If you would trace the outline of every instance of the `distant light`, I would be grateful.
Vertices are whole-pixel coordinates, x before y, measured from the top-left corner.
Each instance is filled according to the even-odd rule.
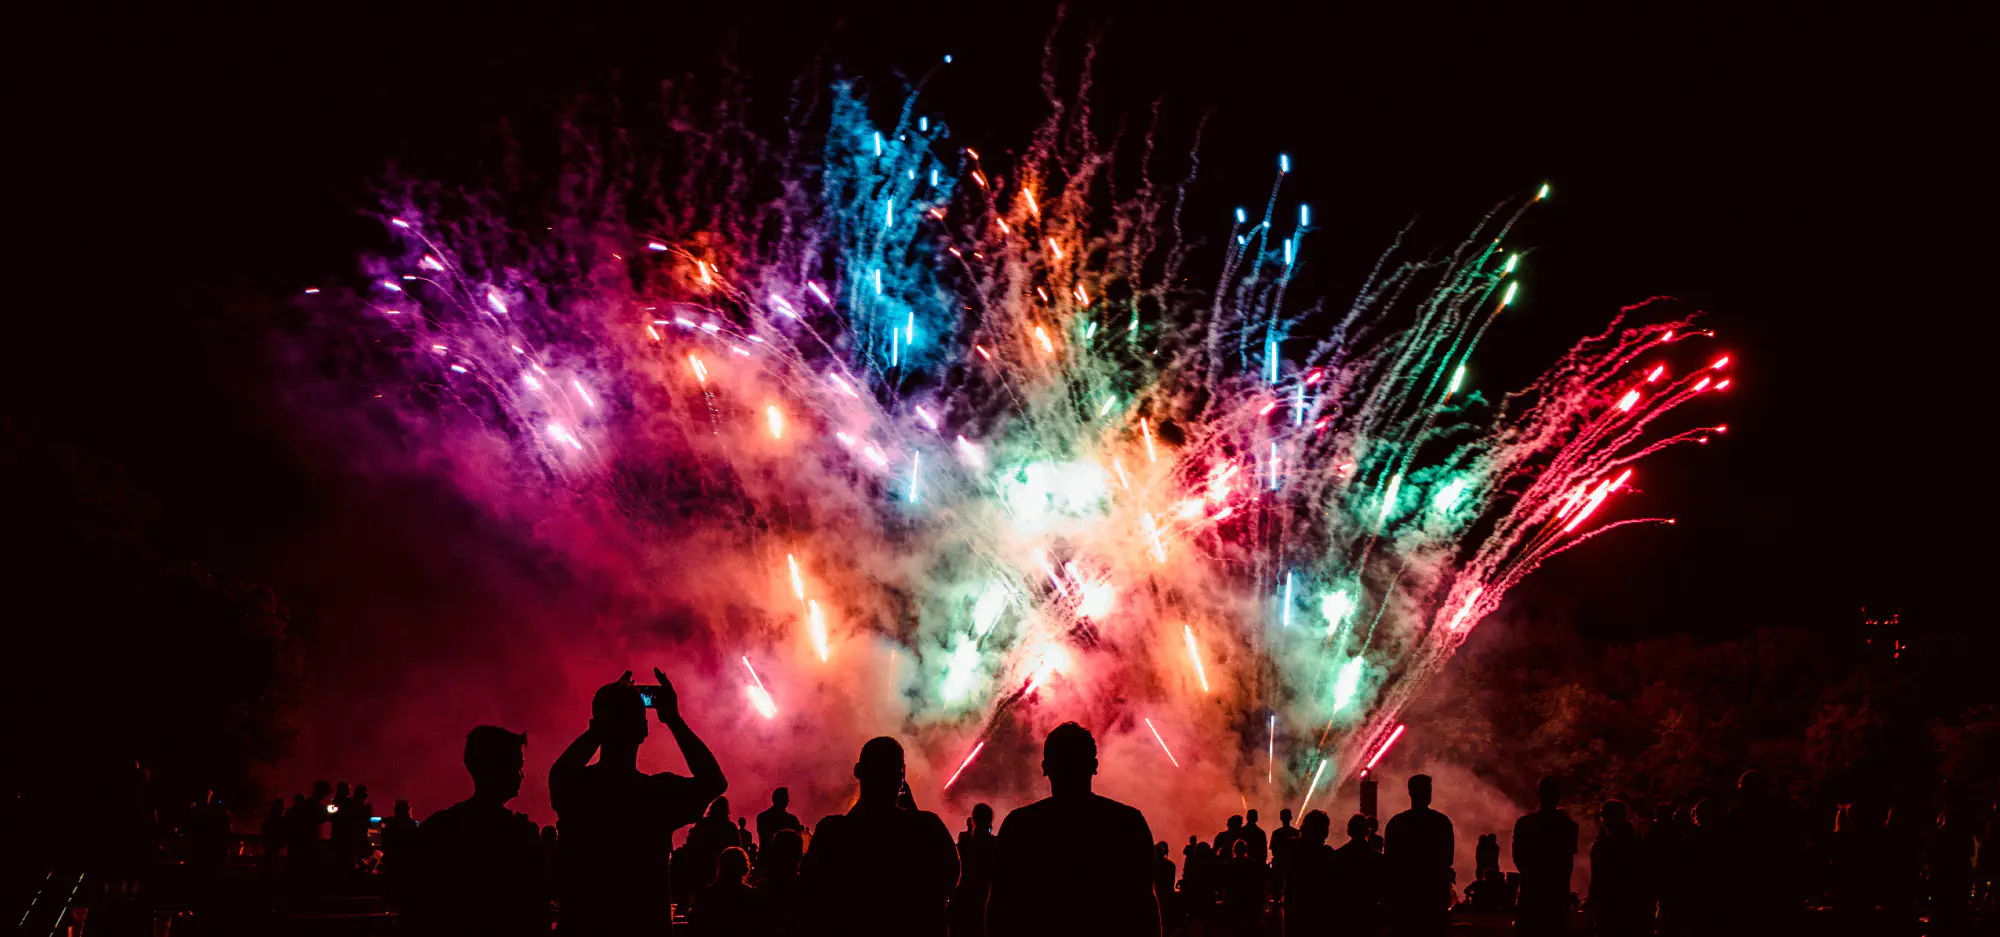
[[[646,246],[648,250],[659,252],[663,252],[669,249],[667,245],[663,243],[655,241],[649,241]]]
[[[1247,223],[1247,214],[1244,208],[1239,207],[1235,209],[1235,216],[1237,224],[1242,224]]]
[[[1541,185],[1536,197],[1537,201],[1548,198],[1551,190],[1549,184],[1545,183]]]
[[[1509,283],[1500,305],[1504,307],[1511,304],[1517,295],[1518,285],[1518,281],[1514,281]]]
[[[929,122],[927,115],[920,118],[919,126],[921,132],[928,132]]]
[[[409,229],[411,226],[404,220],[398,218],[396,219],[390,219],[392,224],[400,228]]]
[[[1508,258],[1501,272],[1504,275],[1511,274],[1516,268],[1519,258],[1519,254],[1511,254]]]
[[[1310,210],[1309,205],[1300,204],[1300,226],[1303,228],[1310,225]]]
[[[947,54],[943,57],[943,61],[947,64],[951,64],[953,60],[953,55]]]
[[[1291,167],[1291,163],[1288,154],[1279,153],[1279,165],[1281,173],[1289,173]]]

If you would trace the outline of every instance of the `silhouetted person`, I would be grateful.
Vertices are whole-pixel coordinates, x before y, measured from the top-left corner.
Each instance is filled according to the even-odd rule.
[[[1245,815],[1245,822],[1238,835],[1240,839],[1250,846],[1250,855],[1260,867],[1268,864],[1269,860],[1268,840],[1266,832],[1259,824],[1259,812],[1254,809],[1248,809]]]
[[[789,829],[803,833],[805,828],[799,818],[789,812],[789,791],[785,786],[773,789],[770,806],[756,816],[756,830],[757,842],[760,848],[764,847],[778,831]]]
[[[275,874],[278,860],[285,847],[286,834],[285,803],[281,797],[271,801],[261,825],[259,839],[261,849],[260,866],[265,874]]]
[[[379,871],[394,881],[404,876],[407,871],[408,853],[412,846],[419,826],[414,818],[411,805],[407,800],[399,799],[394,804],[392,816],[385,820],[381,835],[383,856]]]
[[[1010,812],[999,832],[986,927],[991,937],[1122,937],[1160,934],[1159,906],[1153,890],[1153,838],[1144,816],[1136,809],[1092,792],[1092,779],[1099,769],[1095,739],[1081,726],[1071,721],[1054,728],[1045,739],[1042,769],[1050,784],[1051,796]]]
[[[1393,878],[1391,889],[1392,920],[1400,934],[1442,934],[1449,928],[1455,837],[1449,817],[1431,808],[1432,785],[1430,776],[1417,774],[1407,781],[1411,807],[1390,820],[1384,833],[1385,851]]]
[[[903,747],[893,738],[879,737],[866,742],[852,771],[861,788],[857,802],[847,813],[827,816],[818,823],[802,865],[799,902],[792,918],[793,933],[840,935],[944,935],[947,931],[947,902],[958,877],[958,858],[950,833],[934,813],[898,806],[906,773]]]
[[[507,803],[518,794],[522,781],[526,736],[493,726],[478,726],[467,735],[463,760],[475,786],[471,798],[434,814],[419,826],[409,857],[409,895],[405,905],[404,927],[415,934],[474,935],[546,935],[549,929],[547,866],[537,826],[524,815],[507,809]]]
[[[1380,929],[1389,883],[1388,859],[1373,847],[1375,825],[1372,818],[1356,812],[1346,823],[1347,843],[1332,852],[1331,887],[1326,901],[1348,925],[1343,931],[1371,936]]]
[[[1799,868],[1801,858],[1788,809],[1766,774],[1750,769],[1738,781],[1738,805],[1729,813],[1727,835],[1731,867],[1728,892],[1734,933],[1761,935],[1788,931],[1802,895]]]
[[[727,797],[717,797],[689,832],[685,844],[673,857],[676,901],[690,901],[716,879],[716,861],[724,849],[741,846],[738,833],[730,817]]]
[[[748,817],[736,817],[737,837],[741,849],[743,848],[754,864],[754,860],[757,847],[753,834],[748,830]]]
[[[1594,932],[1605,937],[1637,937],[1653,933],[1653,901],[1645,847],[1629,817],[1627,806],[1621,801],[1607,800],[1600,809],[1600,833],[1590,849],[1591,879],[1589,903],[1590,920]]]
[[[1212,845],[1219,860],[1225,861],[1233,856],[1233,843],[1241,834],[1244,819],[1242,815],[1232,815],[1227,821],[1225,830],[1217,834],[1214,839]]]
[[[1226,932],[1243,937],[1253,937],[1258,933],[1265,895],[1265,868],[1254,856],[1247,838],[1238,838],[1233,845],[1233,854],[1225,865],[1223,908]]]
[[[1166,841],[1159,841],[1154,846],[1154,870],[1153,891],[1160,908],[1163,932],[1172,932],[1178,919],[1178,903],[1175,888],[1176,866],[1169,857],[1170,846]]]
[[[750,870],[748,853],[740,847],[730,846],[718,853],[714,861],[715,868],[714,877],[700,889],[698,898],[689,915],[689,922],[694,933],[703,937],[749,937],[761,932],[759,914],[752,888],[747,881]]]
[[[1344,916],[1337,902],[1334,848],[1326,843],[1331,831],[1329,816],[1323,811],[1315,810],[1307,813],[1302,821],[1286,862],[1286,879],[1280,884],[1284,897],[1282,909],[1283,933],[1288,937],[1307,935],[1325,935],[1333,932]]]
[[[1475,880],[1483,880],[1489,871],[1499,872],[1500,851],[1496,834],[1488,833],[1479,835],[1475,849]]]
[[[329,818],[326,801],[333,791],[331,785],[325,781],[317,781],[310,796],[297,796],[287,815],[286,874],[296,889],[316,880],[322,866],[319,831]]]
[[[1661,937],[1676,937],[1684,932],[1686,924],[1685,873],[1683,854],[1686,848],[1686,822],[1672,804],[1664,802],[1656,806],[1654,819],[1643,838],[1658,909],[1656,928]]]
[[[1570,912],[1570,881],[1578,845],[1578,824],[1564,813],[1560,805],[1562,790],[1560,779],[1546,776],[1537,786],[1540,809],[1517,820],[1512,839],[1512,859],[1521,876],[1515,930],[1524,935],[1567,934]]]
[[[671,773],[643,774],[635,767],[638,748],[648,735],[645,706],[627,671],[619,681],[600,688],[593,697],[591,725],[555,760],[549,782],[551,803],[557,814],[564,859],[561,928],[575,934],[665,933],[670,917],[669,861],[673,831],[698,819],[704,806],[722,794],[728,784],[716,759],[678,712],[676,693],[661,671],[654,669],[660,688],[653,702],[656,716],[671,732],[693,775],[687,778]]]
[[[773,832],[771,839],[761,845],[754,865],[753,880],[765,934],[781,934],[787,932],[798,897],[800,869],[805,847],[803,834],[799,830],[781,829]]]
[[[950,900],[950,932],[953,937],[979,937],[985,933],[985,908],[990,889],[996,841],[992,828],[995,813],[989,804],[977,803],[968,817],[965,830],[958,835],[957,845],[960,867],[959,880]]]
[[[1298,829],[1292,825],[1292,811],[1288,808],[1281,808],[1280,813],[1281,826],[1270,833],[1270,850],[1272,873],[1272,879],[1275,884],[1274,891],[1281,895],[1291,851],[1298,840],[1300,834]]]

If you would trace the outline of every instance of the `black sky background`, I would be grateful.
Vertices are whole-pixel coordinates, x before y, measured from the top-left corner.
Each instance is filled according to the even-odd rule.
[[[1072,5],[1057,40],[1069,59],[1096,33],[1098,111],[1137,123],[1157,99],[1182,142],[1207,115],[1202,197],[1215,217],[1190,219],[1221,237],[1228,205],[1261,202],[1277,151],[1290,152],[1324,238],[1308,251],[1319,287],[1344,301],[1365,264],[1413,218],[1415,248],[1447,248],[1490,206],[1550,180],[1556,196],[1526,227],[1525,304],[1476,364],[1492,391],[1517,384],[1625,304],[1668,293],[1704,310],[1741,367],[1728,399],[1702,403],[1733,428],[1727,441],[1650,462],[1626,511],[1678,515],[1677,528],[1627,530],[1553,562],[1510,601],[1571,620],[1584,636],[1607,641],[1684,632],[1714,640],[1767,624],[1846,627],[1862,605],[1900,608],[1929,628],[1988,629],[1991,334],[1993,34],[1955,5],[1792,6],[1747,13],[1734,4],[1376,6],[1212,4],[1186,10]],[[817,60],[887,86],[954,54],[930,97],[967,143],[1004,148],[1042,114],[1035,82],[1054,7],[763,8],[748,3],[498,13],[468,4],[447,12],[318,6],[287,13],[9,14],[8,57],[6,410],[32,440],[65,442],[118,469],[155,505],[188,554],[235,576],[274,584],[313,634],[315,589],[424,588],[340,575],[343,544],[303,544],[349,504],[339,474],[301,461],[256,324],[305,286],[355,274],[355,255],[376,241],[368,186],[388,167],[460,181],[492,167],[513,133],[532,134],[578,94],[641,93],[663,79],[735,63],[773,103]]]

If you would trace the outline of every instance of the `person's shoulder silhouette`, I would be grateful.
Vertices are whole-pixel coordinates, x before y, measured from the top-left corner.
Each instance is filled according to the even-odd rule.
[[[994,937],[1077,935],[1112,937],[1160,934],[1160,915],[1153,885],[1153,837],[1144,816],[1136,809],[1092,792],[1098,761],[1095,739],[1084,727],[1072,722],[1057,727],[1046,737],[1042,765],[1052,796],[1010,812],[998,835],[986,930]]]
[[[415,829],[410,849],[411,879],[406,915],[408,929],[419,934],[545,934],[548,929],[548,875],[538,827],[524,815],[510,810],[506,804],[518,794],[523,776],[523,752],[527,736],[486,724],[473,729],[466,738],[463,760],[475,786],[471,798],[437,812]]]
[[[873,935],[943,935],[946,931],[947,900],[958,879],[959,865],[955,843],[936,814],[899,805],[898,799],[908,797],[904,783],[906,766],[903,748],[894,738],[878,737],[865,744],[853,772],[861,790],[858,800],[847,813],[828,816],[818,824],[801,866],[799,903],[792,919],[794,933]]]

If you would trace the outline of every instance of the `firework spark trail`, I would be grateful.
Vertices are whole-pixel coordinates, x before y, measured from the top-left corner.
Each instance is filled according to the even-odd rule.
[[[1208,751],[1231,752],[1243,785],[1259,773],[1290,794],[1351,776],[1368,754],[1355,743],[1399,732],[1401,709],[1514,585],[1548,557],[1637,519],[1612,520],[1644,457],[1723,429],[1657,429],[1681,405],[1727,388],[1728,357],[1716,351],[1692,368],[1671,347],[1706,334],[1677,321],[1631,325],[1654,301],[1624,310],[1606,331],[1583,339],[1529,387],[1488,402],[1467,377],[1485,335],[1524,301],[1512,233],[1542,195],[1491,211],[1466,240],[1437,261],[1379,261],[1350,305],[1334,315],[1286,299],[1295,269],[1310,260],[1310,208],[1286,209],[1286,181],[1301,168],[1282,156],[1260,218],[1239,209],[1218,268],[1201,294],[1184,286],[1186,186],[1114,186],[1115,152],[1096,148],[1086,106],[1047,91],[1055,112],[1011,167],[984,162],[909,97],[892,126],[875,126],[854,88],[836,84],[809,132],[763,146],[727,107],[688,142],[666,197],[633,216],[583,198],[541,227],[511,228],[498,208],[408,196],[389,222],[405,253],[372,262],[369,281],[346,300],[315,294],[313,303],[370,317],[369,331],[404,334],[402,425],[448,448],[507,453],[466,491],[510,491],[500,509],[532,516],[576,515],[614,540],[719,544],[705,561],[719,573],[751,568],[772,594],[740,596],[745,617],[792,622],[783,633],[711,625],[704,639],[751,671],[753,707],[768,720],[776,709],[745,652],[755,652],[799,712],[803,686],[889,694],[930,747],[966,752],[946,786],[960,782],[1004,720],[1044,727],[1061,713],[1111,705],[1173,710]],[[898,669],[882,675],[862,649],[887,644]],[[601,156],[581,155],[581,179],[612,180]],[[776,197],[748,195],[759,182],[778,182]]]

